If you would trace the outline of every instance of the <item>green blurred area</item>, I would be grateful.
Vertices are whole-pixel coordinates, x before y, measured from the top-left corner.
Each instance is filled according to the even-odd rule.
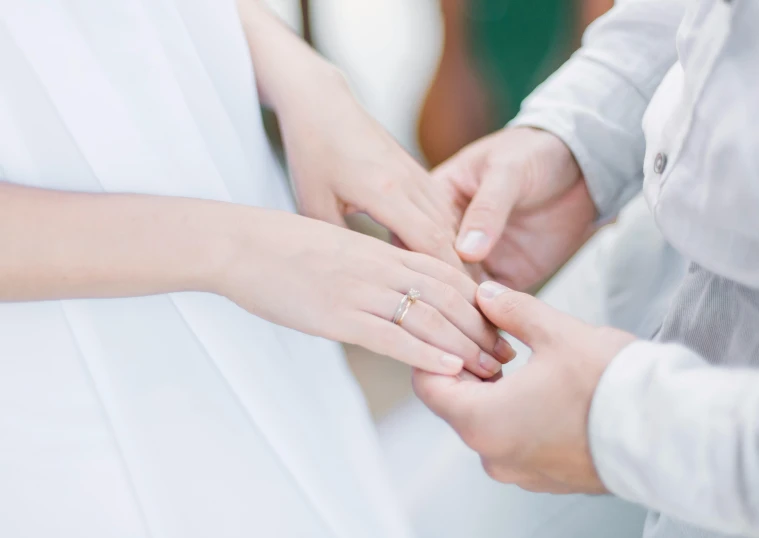
[[[469,39],[472,49],[472,55],[485,81],[490,87],[497,113],[494,119],[494,128],[500,128],[515,116],[522,101],[546,78],[567,59],[576,46],[576,29],[578,25],[578,3],[570,0],[471,0],[468,8],[469,22]]]

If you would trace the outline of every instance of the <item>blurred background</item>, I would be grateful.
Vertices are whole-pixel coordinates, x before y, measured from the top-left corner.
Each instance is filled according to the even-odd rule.
[[[595,18],[611,7],[613,0],[266,0],[282,19],[343,70],[357,95],[369,112],[415,157],[429,167],[439,164],[468,143],[501,127],[515,115],[522,100],[579,46],[582,30]],[[400,403],[412,396],[409,371],[403,364],[379,357],[359,348],[347,347],[348,357],[376,419],[383,418]],[[361,231],[384,238],[384,231],[365,219],[356,218],[350,224]],[[266,124],[276,139],[276,121],[269,116]]]

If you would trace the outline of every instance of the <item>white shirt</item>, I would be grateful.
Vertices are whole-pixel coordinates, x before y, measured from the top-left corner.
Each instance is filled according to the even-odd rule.
[[[513,125],[531,125],[553,132],[565,141],[577,158],[602,219],[612,217],[641,187],[658,226],[667,241],[697,266],[740,288],[744,297],[757,293],[759,285],[759,3],[754,0],[622,0],[587,31],[581,50],[527,100]],[[745,367],[728,369],[712,366],[682,345],[638,342],[616,356],[597,389],[590,416],[591,448],[601,478],[612,492],[680,520],[723,533],[759,536],[759,374],[755,356],[738,356],[731,347],[717,361]]]

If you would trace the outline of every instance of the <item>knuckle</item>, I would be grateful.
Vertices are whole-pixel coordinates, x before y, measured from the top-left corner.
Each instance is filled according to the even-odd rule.
[[[498,299],[498,308],[501,313],[508,315],[517,313],[525,310],[525,305],[529,296],[523,293],[509,290],[502,293]]]
[[[413,316],[420,325],[427,327],[434,323],[434,316],[435,310],[426,303],[424,302],[416,302],[409,314],[409,317]]]
[[[425,233],[425,241],[429,247],[433,252],[440,252],[447,248],[453,248],[453,238],[441,229],[433,226]]]
[[[456,312],[461,306],[461,302],[462,298],[458,291],[449,284],[441,283],[435,293],[438,293],[440,308],[441,311],[450,312]]]
[[[422,318],[423,322],[429,331],[433,334],[440,334],[440,332],[446,328],[446,320],[437,310],[427,305],[422,311]]]
[[[384,324],[377,330],[371,330],[369,336],[371,343],[385,354],[390,355],[397,359],[401,359],[405,352],[403,342],[398,339],[399,334],[393,329],[397,328],[391,324]]]
[[[467,212],[470,222],[484,223],[488,222],[491,218],[499,212],[500,206],[497,200],[491,198],[489,199],[482,199],[470,205]]]
[[[380,176],[375,179],[375,185],[379,193],[384,196],[392,195],[396,193],[400,186],[400,182],[391,177],[385,176]]]
[[[474,367],[483,368],[479,364],[480,358],[481,348],[475,343],[467,338],[464,346],[466,350],[462,355],[462,359],[466,360],[467,365],[471,365]]]
[[[498,299],[498,310],[500,315],[506,318],[519,318],[519,322],[526,334],[530,334],[535,338],[545,339],[549,336],[543,320],[538,314],[535,308],[535,298],[525,293],[513,291],[506,291]]]
[[[466,281],[471,285],[472,293],[472,301],[477,288],[475,282],[468,282],[467,277],[455,267],[447,263],[442,262],[438,262],[439,266],[438,274],[441,282],[450,286],[455,291],[459,294],[457,286],[460,286],[462,281]]]

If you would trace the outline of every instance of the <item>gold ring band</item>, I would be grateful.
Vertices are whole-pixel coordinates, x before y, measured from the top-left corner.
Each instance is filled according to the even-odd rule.
[[[407,294],[402,299],[397,309],[393,318],[393,323],[400,326],[411,307],[421,296],[420,291],[411,288]]]

